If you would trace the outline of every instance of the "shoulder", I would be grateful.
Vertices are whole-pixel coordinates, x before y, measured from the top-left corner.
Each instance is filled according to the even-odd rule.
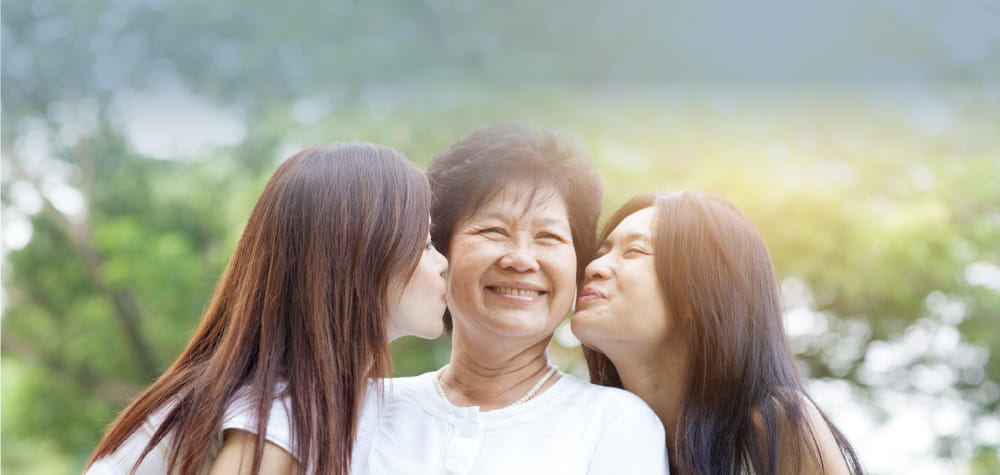
[[[97,460],[84,472],[89,475],[116,474],[129,470],[139,459],[150,441],[153,434],[157,431],[169,412],[175,405],[176,401],[170,401],[162,407],[154,410],[139,426],[136,430],[132,433],[111,453]],[[139,467],[138,473],[165,471],[172,451],[171,444],[173,438],[172,434],[167,434],[143,459]]]
[[[604,433],[612,432],[617,433],[633,432],[637,435],[642,434],[663,438],[662,424],[657,416],[641,398],[623,389],[592,384],[568,374],[562,374],[557,386],[552,387],[558,392],[540,404],[537,410],[548,415],[543,417],[585,418],[595,425],[591,428]]]
[[[780,397],[773,397],[775,426],[778,436],[778,445],[779,463],[783,473],[812,473],[849,474],[848,468],[838,443],[828,422],[819,409],[807,395],[797,391],[784,391]],[[756,430],[762,432],[770,431],[763,413],[758,408],[752,415],[753,424]],[[797,403],[800,408],[799,414],[794,417],[787,411],[787,406],[780,403],[783,398],[788,402]]]
[[[435,373],[431,372],[416,376],[377,379],[371,381],[365,396],[359,426],[361,432],[367,431],[371,426],[385,423],[389,421],[393,424],[427,415],[436,417],[448,412],[447,405],[439,400],[432,379]]]
[[[403,377],[385,378],[372,383],[375,385],[381,384],[385,390],[395,392],[403,392],[414,391],[426,384],[431,384],[431,380],[437,373],[437,371],[431,371],[419,375]]]
[[[212,464],[209,475],[226,474],[248,474],[253,462],[253,456],[257,438],[255,434],[245,431],[236,429],[225,430],[225,442]],[[300,465],[292,454],[268,441],[264,446],[260,464],[259,474],[269,475],[274,474],[301,473]]]
[[[226,410],[223,418],[222,427],[223,431],[235,429],[253,434],[258,432],[258,415],[257,410],[260,397],[267,397],[270,401],[270,409],[266,425],[265,439],[285,451],[292,453],[293,440],[291,400],[286,390],[288,386],[282,383],[277,385],[273,393],[267,396],[256,395],[247,387],[242,388],[235,393],[233,398]]]
[[[268,421],[268,426],[272,423],[283,423],[291,421],[291,399],[285,383],[279,383],[270,394],[266,395],[256,393],[247,386],[240,388],[233,396],[224,414],[224,424],[234,419],[251,418],[256,422],[257,410],[261,398],[266,398],[270,403],[270,411]]]
[[[386,403],[404,404],[420,402],[436,396],[433,380],[436,376],[437,371],[432,371],[414,376],[387,378],[378,380],[372,384],[370,393],[375,394]]]
[[[807,422],[818,447],[821,459],[822,467],[814,465],[806,468],[819,472],[831,474],[848,474],[849,471],[839,445],[828,422],[819,409],[811,399],[802,394],[801,399],[805,412]],[[815,464],[815,460],[809,459],[806,463]]]
[[[624,389],[595,385],[569,375],[564,375],[572,391],[569,395],[568,404],[577,405],[577,414],[584,414],[598,425],[594,428],[597,436],[591,449],[588,473],[626,473],[665,474],[668,466],[665,435],[661,421],[642,399]]]
[[[568,387],[571,403],[576,404],[582,404],[599,410],[623,413],[634,413],[656,418],[655,414],[642,399],[634,394],[623,389],[598,385],[587,382],[568,374],[563,374],[562,378]]]

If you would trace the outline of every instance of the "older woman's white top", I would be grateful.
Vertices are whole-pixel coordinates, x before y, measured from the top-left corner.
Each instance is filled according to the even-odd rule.
[[[380,404],[374,391],[369,392],[361,418],[352,464],[352,474],[518,474],[665,474],[668,469],[664,431],[660,420],[640,398],[624,390],[593,385],[563,373],[550,388],[524,403],[481,413],[478,407],[455,407],[436,392],[433,382],[436,372],[430,372],[416,377],[391,379],[385,386],[384,401]]]

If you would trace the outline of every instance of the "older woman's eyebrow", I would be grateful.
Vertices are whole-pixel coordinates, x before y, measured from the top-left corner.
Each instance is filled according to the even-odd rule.
[[[477,213],[472,216],[472,219],[484,221],[491,220],[501,221],[505,222],[509,220],[509,216],[501,212],[493,211],[482,211],[484,212]]]
[[[567,220],[563,219],[548,217],[544,217],[536,220],[534,224],[543,226],[558,225],[567,224]]]
[[[492,211],[485,211],[474,215],[476,220],[485,221],[494,220],[503,222],[507,222],[511,219],[510,215],[502,212]],[[554,217],[541,217],[534,220],[533,224],[537,226],[548,226],[568,224],[567,220]]]

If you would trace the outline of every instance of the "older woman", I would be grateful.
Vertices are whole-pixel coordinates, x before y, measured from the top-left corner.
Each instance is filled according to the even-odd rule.
[[[566,318],[574,301],[582,257],[586,257],[593,246],[601,196],[600,185],[582,152],[553,134],[517,125],[501,125],[475,130],[433,159],[428,171],[432,189],[432,239],[450,261],[446,323],[452,330],[453,350],[447,367],[417,377],[394,380],[383,406],[367,412],[355,453],[354,473],[569,474],[627,473],[664,474],[667,466],[663,429],[655,414],[636,396],[621,390],[592,385],[557,370],[547,359],[546,349],[556,327]]]
[[[783,328],[778,286],[765,242],[749,219],[731,203],[721,198],[687,192],[637,196],[615,213],[605,225],[597,258],[586,267],[586,279],[572,323],[573,331],[589,349],[585,351],[593,382],[630,390],[644,399],[663,421],[671,454],[672,468],[679,473],[731,474],[735,473],[780,474],[861,472],[860,462],[846,439],[811,401],[801,383]]]

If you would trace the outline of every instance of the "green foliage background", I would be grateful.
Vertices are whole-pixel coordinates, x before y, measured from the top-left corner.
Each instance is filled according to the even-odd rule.
[[[746,210],[765,234],[783,283],[795,350],[822,403],[845,429],[890,425],[903,400],[954,409],[914,422],[934,438],[935,467],[986,474],[1000,470],[1000,364],[1000,83],[1000,7],[943,6],[935,2],[776,2],[751,6],[730,2],[498,2],[444,0],[417,2],[112,1],[14,0],[2,4],[3,179],[2,470],[9,473],[79,473],[105,423],[175,358],[192,332],[262,185],[283,157],[309,144],[357,140],[393,145],[421,166],[461,135],[480,125],[512,121],[553,128],[583,143],[604,179],[606,214],[638,192],[688,188],[725,195]],[[396,374],[415,374],[439,367],[447,359],[448,342],[405,339],[394,344]],[[561,332],[551,352],[564,370],[585,371],[574,343]],[[907,472],[905,463],[870,466],[876,472]],[[870,426],[853,422],[860,410]],[[833,409],[846,399],[852,412]],[[861,447],[863,457],[881,447]]]

